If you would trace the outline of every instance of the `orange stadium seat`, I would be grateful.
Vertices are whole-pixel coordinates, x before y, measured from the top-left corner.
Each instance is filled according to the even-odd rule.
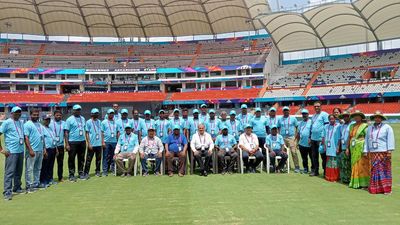
[[[290,114],[293,115],[297,113],[300,109],[300,106],[289,106],[290,108]],[[277,107],[277,111],[276,114],[279,115],[283,115],[283,110],[282,112],[283,106],[282,106],[278,108]]]
[[[227,90],[215,90],[201,91],[189,92],[175,93],[171,96],[171,100],[173,101],[190,100],[206,100],[210,101],[228,99],[243,99],[256,98],[258,94],[261,89],[257,88],[251,88],[253,89],[249,89]]]
[[[342,112],[348,109],[352,105],[348,104],[331,104],[327,105],[322,105],[322,110],[328,113],[328,114],[332,114],[334,109],[336,108],[340,108],[342,111]],[[313,105],[310,105],[305,107],[309,112],[310,114],[314,114],[315,112]]]
[[[378,110],[384,113],[400,113],[400,103],[396,102],[392,102],[388,103],[370,103],[358,104],[354,106],[352,111],[359,110],[366,114],[372,114],[376,111]]]
[[[60,94],[54,94],[34,93],[0,93],[0,102],[5,104],[10,103],[58,103],[62,102],[64,95]]]
[[[68,100],[69,103],[90,102],[136,102],[159,101],[164,101],[166,97],[166,93],[154,92],[140,92],[138,93],[89,93],[75,94],[70,96]]]

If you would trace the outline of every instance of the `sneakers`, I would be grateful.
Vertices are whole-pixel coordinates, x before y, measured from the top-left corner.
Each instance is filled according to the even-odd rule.
[[[159,176],[160,174],[160,172],[155,172],[155,176]]]
[[[121,176],[122,178],[126,176],[126,173],[122,173]]]
[[[75,176],[71,176],[70,178],[69,176],[69,181],[72,182],[77,182],[77,178]]]
[[[300,173],[300,169],[298,168],[299,167],[295,168],[294,172],[296,173]]]
[[[32,187],[27,187],[26,189],[26,193],[28,193],[28,194],[36,192],[36,190]]]
[[[108,173],[107,172],[103,172],[103,176],[106,177],[108,176]]]
[[[101,173],[100,172],[96,172],[95,175],[97,177],[101,177]]]
[[[141,175],[144,177],[148,176],[148,172],[145,172]]]
[[[46,184],[42,183],[38,185],[37,188],[41,190],[43,190],[47,188],[49,186]]]
[[[80,175],[79,178],[81,180],[88,180],[89,179],[89,175],[87,174],[85,175]]]
[[[5,193],[4,195],[4,199],[5,201],[9,201],[12,200],[12,193]]]
[[[15,194],[25,194],[25,192],[21,189],[20,189],[13,191]]]
[[[169,172],[168,175],[169,177],[173,177],[174,174],[171,172]]]
[[[179,177],[183,177],[185,175],[181,173],[178,174]]]
[[[131,177],[132,176],[129,172],[128,174],[127,172],[126,177]]]

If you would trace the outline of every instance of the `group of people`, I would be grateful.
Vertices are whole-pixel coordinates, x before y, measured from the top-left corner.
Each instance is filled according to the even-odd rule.
[[[72,114],[65,122],[61,111],[56,110],[53,115],[47,115],[39,122],[40,111],[36,109],[30,110],[30,120],[23,124],[20,120],[22,110],[17,105],[11,109],[11,117],[3,122],[0,128],[0,135],[4,135],[5,148],[0,144],[0,151],[5,155],[4,200],[11,200],[13,193],[30,193],[57,183],[53,178],[54,165],[57,160],[58,182],[63,182],[63,171],[64,151],[68,152],[68,179],[73,182],[89,179],[90,164],[95,157],[95,176],[101,177],[113,173],[123,176],[132,176],[135,168],[136,156],[140,158],[142,174],[146,177],[149,173],[147,159],[154,160],[154,175],[163,174],[161,167],[165,158],[166,174],[173,176],[175,158],[179,177],[186,174],[187,158],[195,160],[200,169],[200,175],[207,176],[215,153],[219,170],[212,173],[229,174],[233,172],[241,151],[245,172],[254,173],[261,162],[270,159],[270,170],[276,173],[289,169],[285,167],[289,150],[294,166],[294,172],[319,176],[319,160],[321,156],[324,176],[328,181],[340,181],[354,188],[368,188],[370,193],[391,193],[391,153],[394,149],[394,136],[392,128],[383,122],[387,118],[377,111],[370,119],[374,122],[368,126],[365,115],[360,112],[342,112],[338,108],[330,115],[322,110],[320,102],[314,102],[315,114],[310,118],[307,109],[301,110],[302,118],[299,122],[291,113],[289,107],[282,107],[283,116],[277,116],[275,107],[269,108],[268,115],[264,115],[262,108],[255,108],[254,115],[248,112],[247,104],[241,105],[241,113],[237,116],[235,110],[228,112],[222,111],[218,118],[214,109],[208,110],[207,105],[201,105],[200,110],[194,109],[190,117],[188,109],[174,109],[172,119],[167,111],[162,110],[158,112],[159,119],[154,120],[151,110],[144,111],[144,118],[139,118],[139,110],[133,110],[131,119],[127,109],[119,110],[117,103],[109,110],[103,120],[100,119],[100,111],[96,108],[91,109],[91,118],[87,120],[81,115],[81,105],[74,105]],[[25,161],[25,169],[26,191],[22,190],[21,178]],[[298,150],[302,159],[302,170],[299,163]]]

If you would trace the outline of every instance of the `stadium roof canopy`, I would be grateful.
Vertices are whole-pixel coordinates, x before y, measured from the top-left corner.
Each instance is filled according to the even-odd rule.
[[[267,31],[270,35],[280,52],[289,52],[322,48],[326,48],[380,41],[392,39],[400,38],[400,0],[358,0],[351,3],[337,3],[325,4],[316,8],[311,9],[303,13],[287,12],[280,12],[268,14],[264,14],[257,17],[259,21],[263,23]]]
[[[261,12],[271,12],[267,0],[0,0],[0,32],[5,33],[31,34],[35,35],[54,36],[112,37],[169,37],[218,34],[233,32],[264,29],[263,25],[258,21],[251,20]]]

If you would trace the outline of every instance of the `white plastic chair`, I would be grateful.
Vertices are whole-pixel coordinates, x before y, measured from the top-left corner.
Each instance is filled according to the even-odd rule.
[[[265,142],[264,147],[266,149],[266,153],[267,161],[266,159],[267,164],[266,166],[266,170],[269,175],[270,171],[270,163],[269,150],[266,143]],[[284,147],[288,156],[287,159],[286,163],[287,171],[288,175],[290,172],[290,150],[285,144]],[[283,158],[280,156],[276,156],[275,158],[276,160],[280,160]]]
[[[241,174],[244,174],[244,169],[243,154],[243,150],[238,146],[239,151],[240,163],[240,168]],[[262,160],[259,166],[260,168],[260,173],[264,172],[263,171],[263,162]],[[252,160],[256,160],[256,157],[254,155],[252,156],[249,155],[249,161]],[[260,148],[259,149],[259,150],[262,154],[262,149]]]
[[[133,176],[137,176],[137,170],[138,154],[136,154],[136,156],[134,166]],[[117,164],[118,163],[114,162],[114,176],[117,176]],[[122,160],[124,164],[129,162],[129,159],[122,159]],[[119,159],[115,159],[115,161],[117,160]],[[139,158],[140,160],[140,157]]]

